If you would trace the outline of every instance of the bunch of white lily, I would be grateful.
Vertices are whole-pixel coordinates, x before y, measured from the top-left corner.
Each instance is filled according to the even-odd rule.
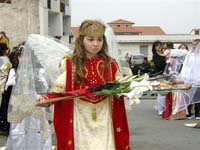
[[[148,82],[149,78],[148,74],[146,74],[144,75],[142,80],[138,80],[138,78],[134,78],[127,81],[128,82],[130,82],[130,87],[129,85],[130,91],[125,93],[120,93],[119,96],[123,95],[127,97],[128,99],[129,106],[130,105],[131,105],[135,103],[138,104],[140,103],[140,99],[139,99],[143,94],[143,92],[150,90],[152,90],[152,87],[149,81]]]
[[[149,77],[146,73],[145,75],[139,76],[126,76],[122,78],[121,78],[116,81],[112,83],[107,83],[108,86],[105,86],[105,88],[101,90],[95,91],[95,94],[100,95],[112,96],[110,95],[118,96],[124,96],[128,98],[128,102],[130,106],[131,105],[134,103],[139,104],[140,102],[139,98],[142,96],[144,91],[152,90],[152,87],[149,81],[148,82]]]

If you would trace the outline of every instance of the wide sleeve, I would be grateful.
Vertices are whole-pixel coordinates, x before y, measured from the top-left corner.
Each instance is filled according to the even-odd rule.
[[[61,61],[59,66],[60,72],[60,74],[55,81],[51,86],[48,94],[43,97],[46,97],[47,99],[52,98],[60,97],[65,94],[66,84],[67,72],[66,67],[66,63],[67,59],[69,59],[68,57],[64,57]]]
[[[49,92],[50,90],[50,93],[65,93],[66,81],[66,71],[64,72],[58,76],[58,77],[55,82],[54,82],[50,88]]]

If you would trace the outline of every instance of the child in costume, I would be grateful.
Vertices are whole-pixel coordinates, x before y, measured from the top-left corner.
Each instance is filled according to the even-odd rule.
[[[54,103],[54,124],[57,140],[57,150],[81,150],[85,149],[90,150],[130,150],[129,139],[129,133],[126,113],[124,103],[124,99],[121,97],[119,98],[112,96],[97,95],[92,98],[87,96]],[[41,104],[49,99],[63,96],[63,93],[70,91],[82,89],[88,87],[95,87],[102,84],[116,80],[120,75],[118,65],[114,59],[107,55],[107,44],[105,36],[105,26],[100,22],[96,20],[86,20],[81,24],[78,37],[75,42],[75,48],[72,56],[65,56],[60,65],[62,72],[54,83],[51,88],[51,93],[38,99],[38,103]],[[44,104],[41,106],[48,106],[50,105]]]

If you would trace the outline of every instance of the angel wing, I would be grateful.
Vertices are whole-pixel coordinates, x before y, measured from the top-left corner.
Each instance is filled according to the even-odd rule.
[[[24,46],[17,71],[17,80],[11,96],[9,108],[9,113],[8,117],[9,121],[14,122],[21,122],[25,117],[30,116],[40,119],[44,119],[43,110],[40,108],[35,106],[35,102],[39,95],[39,94],[47,92],[50,85],[56,79],[59,74],[59,70],[58,67],[59,63],[66,54],[71,52],[67,45],[68,44],[63,44],[64,42],[40,35],[33,34],[28,37]]]
[[[65,45],[64,42],[56,39],[51,38],[44,36],[33,34],[31,34],[28,38],[26,42],[26,49],[30,49],[36,57],[34,58],[38,59],[38,60],[41,65],[45,70],[48,75],[50,76],[50,80],[53,81],[55,80],[59,73],[59,66],[58,68],[59,63],[65,54],[71,52],[66,43]]]

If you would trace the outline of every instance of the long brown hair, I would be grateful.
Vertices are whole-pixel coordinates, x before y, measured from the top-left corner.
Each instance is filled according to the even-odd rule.
[[[85,77],[83,73],[83,69],[85,68],[86,62],[85,64],[86,58],[86,54],[84,52],[84,47],[83,40],[86,35],[80,35],[76,38],[75,43],[75,47],[72,58],[72,63],[75,67],[74,81],[77,83],[85,84]],[[110,60],[110,58],[107,53],[108,49],[108,47],[105,35],[103,35],[103,44],[102,48],[98,53],[97,55],[99,55],[103,57],[105,61],[104,62],[104,68],[109,64]],[[94,20],[87,20],[82,23],[80,27],[79,34],[83,29],[84,25],[87,23],[91,23],[91,26],[93,21],[94,23]],[[103,27],[104,25],[98,21],[95,20],[95,22],[99,22]]]

